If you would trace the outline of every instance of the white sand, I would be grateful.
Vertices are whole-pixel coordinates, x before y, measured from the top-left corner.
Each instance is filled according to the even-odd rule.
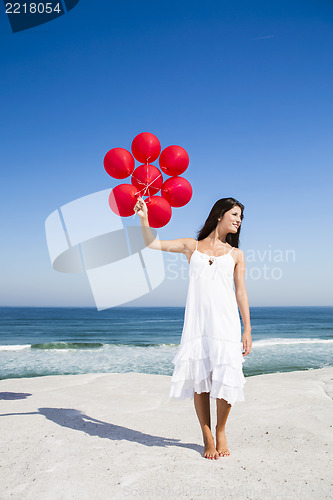
[[[170,377],[135,373],[121,374],[96,374],[43,377],[0,381],[0,421],[1,437],[0,498],[24,500],[142,498],[234,498],[238,499],[311,498],[319,499],[332,497],[333,491],[330,479],[332,470],[333,396],[333,368],[247,377],[244,389],[246,401],[234,405],[228,419],[226,431],[231,455],[214,461],[203,458],[202,436],[192,400],[169,400]],[[216,422],[215,401],[211,399],[212,427]]]

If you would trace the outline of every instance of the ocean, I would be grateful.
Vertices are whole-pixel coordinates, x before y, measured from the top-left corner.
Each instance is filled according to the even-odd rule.
[[[180,341],[184,319],[185,307],[120,307],[99,311],[94,308],[0,307],[0,379],[69,374],[138,372],[152,374],[172,375],[173,369],[172,359],[176,353]],[[333,365],[333,307],[250,307],[253,346],[251,353],[244,358],[243,371],[245,377],[259,374],[314,369]]]

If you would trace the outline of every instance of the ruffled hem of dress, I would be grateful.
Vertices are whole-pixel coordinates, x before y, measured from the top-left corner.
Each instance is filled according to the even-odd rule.
[[[210,370],[210,358],[195,360],[191,359],[183,362],[176,365],[172,376],[169,397],[180,399],[190,398],[194,399],[194,392],[198,393],[209,392],[211,398],[215,399],[220,398],[224,399],[232,405],[237,402],[245,401],[243,389],[246,380],[243,374],[241,366],[235,367],[228,364],[217,365]]]
[[[197,384],[190,380],[184,381],[172,382],[169,397],[174,399],[183,400],[187,398],[194,399],[194,392],[199,393],[206,392],[210,393],[210,398],[215,399],[223,399],[232,406],[236,403],[239,402],[245,401],[243,387],[230,387],[219,381],[213,380],[211,383],[210,379],[206,379]]]
[[[171,386],[169,397],[180,399],[190,398],[194,399],[194,392],[198,393],[209,392],[211,398],[215,399],[220,398],[224,399],[232,405],[237,402],[245,401],[243,387],[246,382],[242,369],[242,366],[245,361],[241,351],[241,343],[209,337],[197,337],[181,345],[179,350],[172,361],[175,366],[171,381]]]

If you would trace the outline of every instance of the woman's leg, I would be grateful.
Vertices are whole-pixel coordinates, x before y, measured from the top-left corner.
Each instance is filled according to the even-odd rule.
[[[200,424],[202,431],[204,443],[204,457],[211,459],[219,459],[219,454],[215,448],[214,439],[211,432],[210,405],[210,393],[205,392],[199,394],[194,391],[194,403],[196,411]]]
[[[231,409],[231,405],[221,398],[216,398],[217,410],[217,414],[216,437],[216,449],[220,456],[227,456],[231,454],[228,449],[227,442],[225,434],[225,428],[227,420],[229,414]]]

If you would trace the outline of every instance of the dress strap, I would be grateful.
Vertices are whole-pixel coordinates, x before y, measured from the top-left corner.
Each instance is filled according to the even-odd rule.
[[[236,247],[232,247],[230,251],[227,253],[231,253],[234,249]]]
[[[196,249],[197,251],[198,240],[196,240]]]

